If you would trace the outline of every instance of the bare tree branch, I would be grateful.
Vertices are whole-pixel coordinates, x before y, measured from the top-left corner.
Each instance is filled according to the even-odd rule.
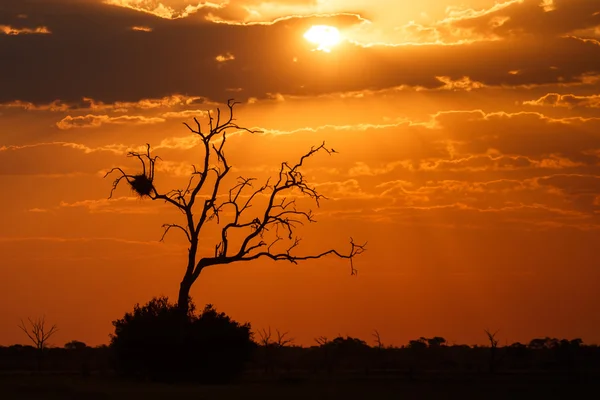
[[[271,329],[269,326],[268,331],[264,328],[258,331],[259,337],[260,338],[259,343],[264,347],[268,347],[271,343],[271,339],[272,335],[271,333]]]
[[[57,325],[53,325],[48,329],[46,328],[45,317],[40,317],[40,318],[33,320],[28,317],[29,326],[27,326],[21,318],[20,323],[18,326],[27,336],[33,343],[38,350],[43,350],[46,346],[48,340],[52,335],[58,331]]]
[[[289,333],[288,331],[282,333],[278,330],[276,330],[277,335],[277,339],[275,343],[276,343],[277,347],[284,347],[288,345],[293,343],[295,339],[288,336]],[[286,338],[287,335],[288,337]]]
[[[207,113],[209,131],[202,131],[201,123],[194,117],[195,128],[187,123],[183,123],[191,133],[199,137],[202,154],[199,166],[192,165],[193,170],[185,188],[159,192],[154,183],[156,161],[161,159],[152,155],[149,143],[145,152],[129,152],[126,156],[135,158],[141,163],[141,172],[134,174],[127,173],[121,167],[114,167],[105,176],[116,173],[109,198],[124,180],[138,196],[167,202],[185,214],[185,223],[164,224],[161,242],[171,229],[182,230],[190,244],[187,265],[180,289],[180,304],[203,269],[209,266],[227,264],[240,261],[250,261],[262,258],[295,263],[306,260],[316,259],[331,255],[349,260],[351,275],[358,274],[353,264],[353,258],[365,252],[366,244],[358,244],[350,237],[350,247],[346,253],[333,248],[310,255],[298,252],[301,241],[295,231],[303,225],[316,222],[312,210],[301,209],[296,202],[297,198],[302,197],[312,200],[317,207],[325,197],[318,192],[315,186],[309,184],[301,170],[308,159],[319,153],[333,155],[336,151],[327,147],[324,142],[317,146],[313,146],[294,163],[282,162],[276,177],[267,179],[264,184],[255,187],[256,179],[239,176],[233,187],[223,190],[222,186],[231,169],[224,150],[228,139],[227,132],[232,129],[239,132],[255,133],[261,132],[236,125],[233,115],[236,102],[230,99],[227,103],[229,115],[224,117],[219,109]],[[198,248],[203,229],[210,220],[221,226],[213,256],[198,257]],[[255,203],[260,198],[267,201],[261,210]],[[235,230],[237,239],[234,244],[231,239]],[[203,202],[199,201],[201,191]]]
[[[373,335],[374,336],[376,345],[378,349],[383,349],[384,347],[384,345],[381,339],[380,332],[379,334],[378,330],[374,330]]]
[[[164,239],[169,230],[174,228],[183,231],[186,236],[186,237],[190,242],[192,240],[190,235],[187,229],[184,227],[178,224],[163,224],[164,231],[162,236],[160,240],[161,242],[165,240]]]
[[[320,346],[322,346],[328,343],[329,343],[329,341],[327,337],[323,336],[320,336],[314,339],[316,343]]]

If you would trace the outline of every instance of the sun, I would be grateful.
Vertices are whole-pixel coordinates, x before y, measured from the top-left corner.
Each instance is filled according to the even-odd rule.
[[[332,47],[336,45],[341,42],[341,37],[340,33],[338,29],[334,27],[326,25],[314,25],[304,34],[304,38],[310,42],[318,45],[317,50],[326,52],[330,52]]]

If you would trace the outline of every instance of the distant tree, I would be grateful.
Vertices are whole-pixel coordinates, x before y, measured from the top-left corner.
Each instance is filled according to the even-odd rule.
[[[259,335],[260,339],[259,343],[265,347],[284,347],[288,345],[293,343],[294,339],[289,337],[289,332],[280,332],[277,328],[276,332],[277,336],[276,338],[272,336],[271,328],[266,329],[259,330]]]
[[[275,338],[272,334],[270,326],[268,329],[263,329],[258,331],[259,339],[259,344],[261,345],[265,359],[264,360],[264,366],[265,372],[273,371],[277,366],[278,361],[282,348],[293,344],[294,338],[289,337],[289,332],[280,332],[277,328]]]
[[[45,317],[40,317],[36,319],[27,318],[29,323],[27,326],[22,319],[18,326],[27,336],[38,350],[42,351],[46,348],[48,343],[48,339],[58,331],[56,324],[48,327],[46,325]]]
[[[255,178],[239,177],[234,185],[227,190],[222,190],[221,184],[232,169],[224,153],[228,129],[252,133],[259,132],[239,126],[234,122],[233,111],[236,102],[228,100],[229,116],[222,121],[220,109],[217,109],[216,117],[208,113],[209,132],[203,132],[200,124],[195,117],[196,130],[184,123],[191,133],[200,137],[203,154],[200,167],[194,166],[186,188],[160,192],[154,185],[156,156],[152,156],[149,143],[145,153],[131,151],[127,156],[139,159],[143,170],[136,174],[130,174],[117,167],[110,170],[106,175],[116,172],[119,176],[114,182],[109,198],[124,179],[138,196],[166,202],[183,213],[184,223],[169,223],[163,225],[164,231],[161,241],[171,229],[181,230],[190,244],[185,272],[179,288],[178,307],[186,315],[190,290],[204,268],[236,262],[245,262],[263,258],[294,263],[332,255],[350,260],[351,275],[357,273],[352,264],[353,258],[365,251],[365,244],[356,244],[350,237],[350,249],[345,253],[332,249],[313,254],[296,254],[300,240],[295,231],[300,224],[315,222],[312,212],[298,208],[293,195],[301,195],[312,199],[318,208],[320,200],[325,199],[314,186],[309,185],[301,170],[305,161],[321,151],[331,155],[336,152],[323,144],[312,148],[295,163],[282,162],[277,176],[274,180],[269,179],[257,189],[253,186]],[[213,255],[199,256],[198,247],[205,225],[212,220],[221,226]],[[266,195],[266,204],[260,212],[250,215],[255,199]],[[233,235],[242,235],[243,239],[236,244],[231,239]],[[199,200],[201,192],[206,193],[203,201]]]
[[[64,348],[68,350],[77,351],[82,350],[88,348],[88,346],[83,342],[75,340],[69,342],[64,345]]]
[[[432,338],[426,339],[428,346],[431,347],[437,348],[442,346],[446,344],[446,339],[442,337],[437,337],[437,336]]]
[[[50,327],[46,326],[45,316],[34,319],[28,318],[28,325],[21,319],[20,323],[18,326],[27,336],[34,345],[36,349],[37,365],[37,369],[42,369],[44,356],[45,351],[48,345],[48,341],[58,330],[57,326],[53,324]]]
[[[65,350],[69,351],[73,357],[79,364],[80,372],[83,377],[88,377],[90,374],[90,368],[89,361],[91,354],[91,348],[87,346],[84,342],[74,340],[66,343],[64,346]]]
[[[372,334],[375,340],[375,344],[377,349],[381,350],[385,348],[384,344],[383,343],[379,332],[377,331],[379,330],[374,330],[373,334]]]
[[[423,349],[427,348],[427,342],[426,338],[422,337],[417,340],[410,340],[408,344],[408,348],[413,349]]]
[[[578,348],[582,346],[583,344],[583,340],[580,338],[575,338],[577,339],[572,339],[570,342],[570,346],[574,348]]]
[[[371,349],[366,342],[358,338],[347,336],[345,337],[339,336],[330,341],[321,341],[321,345],[320,348],[325,357],[328,368],[331,372],[334,367],[347,366],[354,367],[358,364],[364,364]]]
[[[136,305],[133,311],[125,314],[123,318],[113,321],[115,331],[111,338],[111,346],[116,358],[116,368],[120,374],[131,377],[148,378],[157,381],[191,381],[212,383],[229,381],[239,375],[250,358],[255,345],[252,339],[250,324],[240,324],[223,313],[218,312],[212,305],[207,305],[200,314],[196,314],[193,302],[189,300],[186,318],[181,318],[180,310],[175,304],[171,304],[166,296],[153,299],[144,306]]]
[[[546,348],[547,340],[549,338],[536,338],[534,339],[533,339],[529,342],[528,347],[534,350],[538,350]]]

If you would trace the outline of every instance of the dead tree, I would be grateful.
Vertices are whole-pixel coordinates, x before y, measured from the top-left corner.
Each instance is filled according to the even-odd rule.
[[[495,371],[497,360],[497,349],[499,341],[496,337],[498,331],[491,333],[488,329],[484,330],[487,336],[490,343],[490,350],[489,369],[490,373],[494,373]]]
[[[44,353],[45,348],[47,347],[49,338],[55,334],[58,330],[57,326],[53,325],[48,328],[45,321],[45,317],[40,317],[36,319],[28,318],[28,325],[21,319],[20,323],[18,326],[27,336],[34,345],[37,350],[36,353],[37,369],[41,370],[43,366]]]
[[[289,332],[281,332],[277,329],[277,338],[273,338],[270,326],[268,329],[259,330],[258,333],[260,338],[259,343],[263,347],[265,358],[265,373],[273,372],[277,366],[276,364],[279,362],[282,354],[282,348],[283,348],[294,343],[294,338],[289,338],[288,336]]]
[[[34,345],[39,351],[43,351],[46,347],[48,339],[55,333],[56,333],[58,329],[56,325],[52,325],[49,329],[46,328],[45,317],[41,317],[34,320],[28,317],[29,326],[26,325],[22,319],[18,326],[28,337],[32,341]]]
[[[382,350],[385,347],[381,339],[380,332],[379,334],[378,330],[374,330],[372,336],[374,337],[376,346],[378,350]]]
[[[295,232],[300,225],[316,222],[311,211],[298,208],[293,195],[305,196],[313,200],[317,207],[325,197],[309,184],[301,171],[304,162],[318,153],[337,153],[323,144],[312,148],[299,159],[297,163],[282,162],[277,176],[269,179],[261,186],[255,187],[255,178],[238,177],[237,183],[225,190],[220,186],[232,168],[224,153],[228,130],[233,130],[253,133],[257,131],[238,126],[234,121],[233,113],[236,102],[228,100],[229,117],[222,118],[219,108],[215,115],[208,113],[208,132],[203,132],[199,121],[194,117],[195,129],[184,123],[191,133],[200,137],[203,155],[200,167],[194,165],[186,188],[160,193],[154,185],[155,164],[159,158],[151,155],[150,144],[144,153],[132,151],[127,155],[139,159],[143,171],[132,175],[117,167],[110,170],[105,177],[114,172],[120,174],[113,183],[109,198],[124,179],[138,196],[166,202],[183,213],[184,223],[168,223],[163,225],[164,231],[162,238],[172,229],[181,230],[189,243],[187,265],[179,288],[178,308],[187,314],[190,289],[204,268],[212,266],[256,260],[260,258],[297,263],[301,261],[321,258],[330,255],[349,260],[351,275],[357,274],[353,264],[354,257],[364,252],[366,244],[356,244],[351,237],[348,252],[331,249],[312,254],[297,254],[300,239]],[[199,241],[204,233],[203,228],[211,221],[215,221],[221,227],[213,255],[199,256],[198,251]],[[266,197],[266,204],[260,212],[248,217],[249,211],[258,197]],[[234,232],[243,233],[241,243],[233,243],[230,239]],[[199,194],[204,189],[208,194],[201,200]]]

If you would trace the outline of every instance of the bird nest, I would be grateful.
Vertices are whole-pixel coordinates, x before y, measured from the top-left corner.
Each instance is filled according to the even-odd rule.
[[[153,188],[153,182],[149,177],[144,174],[138,174],[140,175],[135,175],[131,177],[128,181],[132,189],[135,193],[141,197],[149,196],[152,192]]]

